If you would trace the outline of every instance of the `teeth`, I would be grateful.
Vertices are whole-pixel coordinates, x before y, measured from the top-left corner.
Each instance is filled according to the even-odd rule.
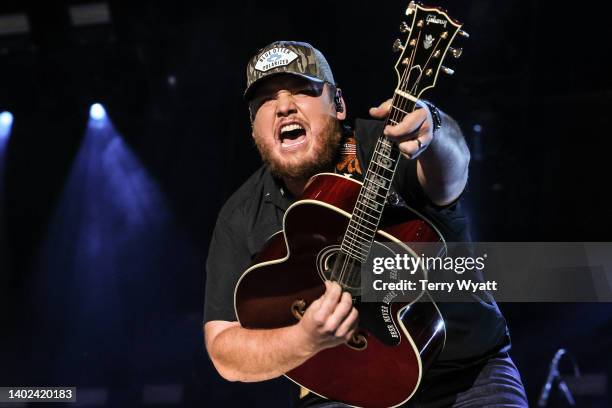
[[[281,127],[280,132],[282,134],[286,132],[292,131],[300,129],[304,129],[301,125],[297,124],[290,124]]]

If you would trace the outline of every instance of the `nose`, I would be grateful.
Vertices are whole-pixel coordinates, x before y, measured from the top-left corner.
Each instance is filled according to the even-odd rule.
[[[294,100],[293,95],[289,92],[282,92],[278,94],[276,108],[276,113],[277,117],[287,116],[293,113],[297,113],[297,107]]]

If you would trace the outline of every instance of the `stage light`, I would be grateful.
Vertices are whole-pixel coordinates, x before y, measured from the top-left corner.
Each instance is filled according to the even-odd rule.
[[[106,116],[106,112],[104,108],[101,104],[97,103],[95,103],[91,105],[90,110],[90,117],[94,120],[99,121],[105,118]]]
[[[53,204],[54,210],[47,225],[46,237],[35,264],[40,266],[36,281],[28,290],[28,299],[35,299],[41,310],[41,319],[51,322],[54,317],[71,313],[74,305],[79,305],[68,324],[59,329],[66,333],[65,341],[55,351],[57,358],[56,372],[72,375],[82,371],[71,357],[86,350],[92,355],[85,361],[93,361],[104,370],[120,369],[123,365],[115,363],[124,357],[122,349],[131,347],[132,342],[130,324],[132,317],[142,313],[156,313],[159,308],[166,310],[168,302],[173,302],[169,294],[155,300],[156,306],[148,312],[149,304],[141,298],[148,299],[150,293],[167,292],[172,272],[183,259],[194,259],[195,264],[198,256],[179,254],[192,247],[176,224],[156,181],[114,127],[111,116],[107,114],[103,120],[96,120],[92,117],[105,111],[101,106],[91,105],[93,112],[60,194]],[[142,394],[153,400],[176,406],[181,406],[183,391],[171,388],[154,388]],[[103,391],[90,392],[87,404],[113,405],[114,396]],[[100,331],[112,338],[121,348],[109,348],[101,344],[92,344]],[[48,289],[56,280],[68,283],[56,292]],[[146,287],[139,285],[140,294],[134,295],[129,289],[137,282],[146,282]],[[85,373],[83,379],[94,383],[98,377]],[[148,279],[153,271],[158,279]]]
[[[10,112],[6,111],[0,113],[0,126],[5,127],[9,127],[12,125],[13,121],[13,116]]]
[[[10,133],[13,122],[13,116],[10,112],[6,111],[4,111],[0,113],[0,138],[7,138]]]
[[[21,13],[12,14],[0,15],[0,36],[8,36],[28,34],[30,31],[30,24],[27,15]]]
[[[109,24],[111,21],[111,15],[109,5],[106,3],[102,2],[100,3],[78,4],[69,7],[69,13],[72,24],[77,27],[82,26],[87,26],[105,24]]]

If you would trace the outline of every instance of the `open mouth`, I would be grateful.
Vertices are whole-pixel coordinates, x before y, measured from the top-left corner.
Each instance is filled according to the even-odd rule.
[[[280,136],[281,146],[284,148],[294,148],[302,144],[306,141],[306,131],[300,124],[296,123],[293,123],[281,126],[280,131]]]

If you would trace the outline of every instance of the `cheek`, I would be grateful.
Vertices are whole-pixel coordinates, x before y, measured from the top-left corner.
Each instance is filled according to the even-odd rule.
[[[336,118],[326,113],[321,113],[317,116],[317,120],[311,124],[311,131],[313,136],[318,140],[324,139],[329,131],[330,126],[335,119]]]
[[[271,126],[267,126],[261,122],[256,121],[253,125],[253,136],[256,141],[260,143],[274,143],[274,133],[272,129],[271,131]]]

